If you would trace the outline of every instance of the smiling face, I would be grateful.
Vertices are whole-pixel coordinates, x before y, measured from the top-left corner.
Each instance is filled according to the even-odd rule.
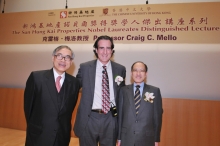
[[[59,75],[63,74],[67,69],[69,69],[72,63],[72,60],[68,61],[64,61],[66,60],[63,58],[61,60],[57,59],[57,58],[56,56],[52,56],[53,66],[56,71]],[[63,48],[61,49],[55,53],[55,55],[59,54],[63,56],[64,57],[68,55],[71,57],[72,55],[70,50],[66,48]]]
[[[96,52],[98,56],[99,61],[104,65],[107,64],[110,59],[112,55],[113,50],[111,48],[111,44],[110,40],[106,40],[102,39],[104,40],[99,40],[98,45],[98,49],[97,47]]]
[[[138,63],[135,63],[133,67],[131,72],[131,76],[135,83],[138,84],[142,83],[145,79],[146,79],[147,75],[146,69],[144,64],[140,62],[136,62]]]

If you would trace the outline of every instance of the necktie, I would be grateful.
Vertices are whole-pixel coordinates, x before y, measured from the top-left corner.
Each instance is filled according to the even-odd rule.
[[[107,114],[110,108],[110,97],[109,88],[109,84],[108,75],[106,70],[106,66],[103,66],[102,77],[102,111],[106,114]]]
[[[58,76],[56,79],[56,87],[59,94],[61,87],[60,81],[61,77],[62,76]]]
[[[134,97],[136,112],[136,116],[138,113],[138,111],[140,107],[141,96],[140,95],[140,89],[139,91],[140,86],[138,85],[136,85],[135,96]]]

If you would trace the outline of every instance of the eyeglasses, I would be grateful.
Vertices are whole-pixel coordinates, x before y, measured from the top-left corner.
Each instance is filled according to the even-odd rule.
[[[147,72],[145,70],[141,70],[133,69],[132,72],[139,73],[137,72],[143,73]]]
[[[66,56],[62,56],[62,54],[57,54],[53,56],[57,56],[55,57],[59,60],[62,60],[64,58],[65,61],[71,61],[73,58],[68,55]]]

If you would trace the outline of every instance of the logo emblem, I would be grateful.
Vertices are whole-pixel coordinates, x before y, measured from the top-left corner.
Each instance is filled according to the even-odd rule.
[[[60,18],[67,18],[67,11],[61,11],[60,14]]]
[[[106,15],[108,14],[108,8],[104,8],[103,10],[103,14]]]

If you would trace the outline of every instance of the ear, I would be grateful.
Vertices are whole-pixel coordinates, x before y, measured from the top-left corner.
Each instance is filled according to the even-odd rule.
[[[145,75],[146,75],[147,78],[147,71]]]

